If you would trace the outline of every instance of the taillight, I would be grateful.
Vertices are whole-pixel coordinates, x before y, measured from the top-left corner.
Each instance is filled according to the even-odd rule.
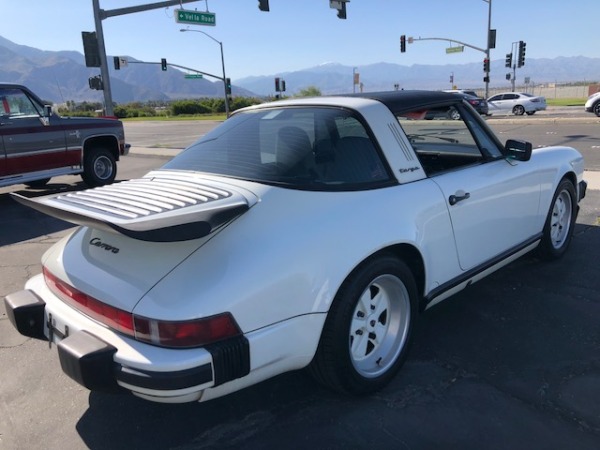
[[[540,99],[536,98],[531,98],[530,101],[532,102],[536,102],[534,103],[540,102]]]
[[[133,322],[133,318],[130,313],[103,303],[96,299],[82,292],[59,279],[54,275],[45,267],[43,267],[43,273],[46,283],[53,293],[66,303],[83,312],[87,315],[100,322],[119,332],[132,336],[134,335]]]
[[[196,347],[201,346],[236,336],[241,334],[239,327],[230,313],[224,313],[218,315],[190,321],[162,321],[138,316],[134,316],[135,337],[138,340],[156,345],[168,347]]]
[[[92,318],[116,331],[132,337],[142,342],[164,347],[185,348],[198,347],[240,335],[241,331],[231,313],[224,313],[204,318],[187,321],[163,321],[139,316],[106,304],[84,293],[53,275],[47,268],[43,266],[43,273],[46,283],[52,292],[65,302]]]

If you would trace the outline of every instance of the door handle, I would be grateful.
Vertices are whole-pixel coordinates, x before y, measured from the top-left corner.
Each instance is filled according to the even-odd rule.
[[[449,200],[450,205],[454,205],[461,201],[465,200],[469,198],[470,198],[470,193],[467,193],[463,191],[458,191],[455,195],[450,195]]]

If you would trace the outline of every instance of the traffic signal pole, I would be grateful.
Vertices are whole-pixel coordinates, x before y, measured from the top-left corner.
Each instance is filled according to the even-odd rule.
[[[104,10],[100,8],[99,0],[92,0],[93,9],[99,55],[101,64],[100,68],[103,87],[105,107],[105,116],[114,116],[114,113],[110,80],[109,71],[106,54],[102,24],[102,20],[111,17],[133,13],[179,5],[198,1],[200,0],[172,0],[149,4],[122,8],[111,10]]]

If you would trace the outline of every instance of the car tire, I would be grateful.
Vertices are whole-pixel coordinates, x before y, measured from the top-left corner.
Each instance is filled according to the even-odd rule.
[[[356,269],[341,286],[329,311],[316,354],[308,369],[318,382],[334,390],[349,394],[364,394],[376,391],[386,385],[399,370],[407,356],[418,312],[416,283],[410,269],[401,261],[390,254],[384,254],[368,260]]]
[[[515,105],[512,111],[514,115],[522,116],[525,112],[525,108],[521,105]]]
[[[93,148],[85,152],[84,159],[84,170],[81,176],[83,180],[88,186],[93,187],[100,186],[112,183],[116,177],[117,167],[115,158],[109,150],[102,148]]]
[[[560,183],[553,197],[549,212],[544,226],[542,238],[537,250],[538,255],[542,258],[548,260],[558,259],[565,253],[571,240],[575,224],[577,203],[575,187],[571,181],[567,179],[563,179]]]
[[[460,120],[461,118],[460,112],[455,108],[451,108],[448,112],[448,118],[452,120]]]
[[[25,183],[24,184],[29,187],[32,188],[41,188],[47,185],[51,178],[43,178],[45,179],[36,180]]]
[[[536,111],[527,111],[526,114],[530,116],[535,114]]]
[[[592,110],[596,116],[600,117],[600,102],[597,102],[593,105]]]

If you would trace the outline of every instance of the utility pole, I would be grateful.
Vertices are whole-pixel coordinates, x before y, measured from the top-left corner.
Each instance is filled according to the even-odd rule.
[[[122,8],[111,10],[104,10],[100,8],[99,0],[92,0],[94,17],[99,55],[101,64],[100,68],[103,87],[105,107],[105,115],[110,116],[114,116],[112,96],[105,46],[102,24],[102,20],[116,16],[145,11],[179,5],[198,1],[200,0],[172,0],[149,4]]]
[[[434,37],[430,38],[415,38],[411,36],[401,35],[400,40],[400,50],[403,54],[406,50],[406,43],[411,44],[415,41],[430,40],[441,40],[450,42],[450,44],[455,43],[483,52],[485,54],[484,61],[484,71],[485,93],[485,97],[489,98],[490,66],[490,49],[495,48],[496,34],[496,30],[491,28],[491,22],[492,0],[482,0],[488,4],[488,19],[486,41],[486,47],[484,48],[478,47],[455,39]],[[460,52],[464,49],[460,48]]]

